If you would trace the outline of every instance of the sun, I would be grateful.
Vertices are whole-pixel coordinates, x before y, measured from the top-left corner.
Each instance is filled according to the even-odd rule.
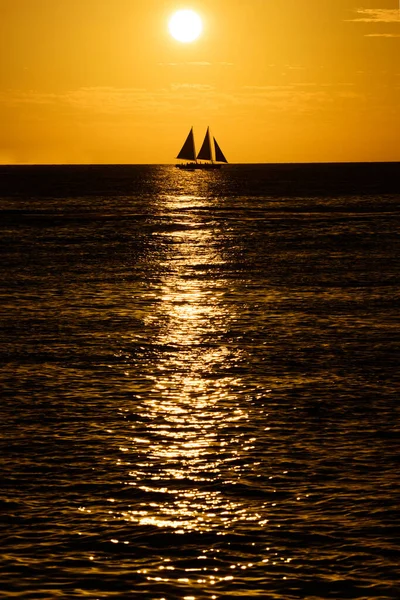
[[[178,41],[185,43],[191,42],[197,39],[200,35],[202,31],[202,21],[199,15],[192,10],[179,10],[172,15],[169,21],[169,30],[172,36]]]

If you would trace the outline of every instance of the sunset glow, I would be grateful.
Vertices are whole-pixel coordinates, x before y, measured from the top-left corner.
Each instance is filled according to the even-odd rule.
[[[398,134],[400,130],[400,22],[397,1],[321,0],[276,0],[272,2],[257,0],[204,0],[183,5],[155,0],[116,0],[112,3],[35,0],[18,1],[4,0],[2,16],[0,91],[0,163],[171,163],[190,126],[203,132],[208,125],[218,134],[232,162],[400,161]]]

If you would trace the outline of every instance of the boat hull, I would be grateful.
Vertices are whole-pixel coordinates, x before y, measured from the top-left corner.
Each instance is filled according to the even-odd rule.
[[[210,164],[202,163],[189,163],[185,164],[178,164],[175,166],[179,169],[184,170],[194,171],[192,170],[211,170],[220,169],[222,165],[214,163],[208,163]]]

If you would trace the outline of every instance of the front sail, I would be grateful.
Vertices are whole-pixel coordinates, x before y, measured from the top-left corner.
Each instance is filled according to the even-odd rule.
[[[208,127],[207,130],[203,143],[199,152],[197,156],[197,159],[203,160],[207,160],[212,161],[211,144],[209,129]]]
[[[181,150],[177,156],[178,159],[190,160],[195,161],[196,159],[195,146],[194,141],[193,128],[191,128],[186,140],[183,145]]]
[[[215,160],[219,162],[223,162],[226,163],[228,162],[220,148],[215,138],[213,138],[214,142],[215,150]]]

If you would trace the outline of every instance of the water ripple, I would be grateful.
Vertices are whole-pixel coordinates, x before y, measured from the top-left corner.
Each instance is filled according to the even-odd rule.
[[[397,323],[398,275],[398,196],[339,195],[332,192],[321,196],[280,192],[275,168],[244,167],[213,174],[181,174],[164,167],[79,171],[79,194],[49,195],[62,171],[55,169],[28,200],[15,192],[2,199],[1,333],[2,391],[0,441],[3,486],[0,495],[2,538],[2,589],[5,598],[134,598],[190,600],[251,597],[283,599],[369,598],[379,600],[398,598],[399,527]],[[84,194],[86,180],[95,186],[94,175],[102,181],[103,193]],[[309,175],[293,165],[291,175],[303,187]],[[245,186],[242,169],[253,175]],[[317,178],[331,169],[315,168]]]

